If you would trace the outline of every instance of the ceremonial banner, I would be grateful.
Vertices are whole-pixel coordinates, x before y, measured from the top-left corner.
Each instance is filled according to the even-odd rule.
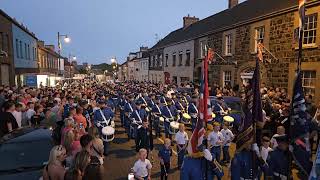
[[[320,145],[318,145],[316,156],[316,158],[313,163],[313,165],[309,178],[309,180],[316,180],[320,179]]]
[[[308,140],[309,125],[309,121],[308,116],[306,110],[306,104],[302,84],[301,73],[302,72],[298,71],[296,77],[294,85],[291,105],[291,109],[289,118],[290,122],[290,136],[291,144],[293,148],[293,157],[296,163],[306,175],[309,175],[311,169],[310,156],[310,148]]]

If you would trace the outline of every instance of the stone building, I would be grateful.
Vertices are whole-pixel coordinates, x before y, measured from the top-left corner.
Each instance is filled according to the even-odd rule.
[[[141,82],[149,80],[148,79],[149,72],[148,67],[149,56],[148,51],[148,47],[140,47],[140,51],[136,53],[137,55],[135,59],[136,63],[135,62],[136,68],[135,80],[137,80]]]
[[[266,48],[263,53],[265,62],[261,64],[261,81],[267,85],[286,89],[291,93],[294,79],[298,52],[297,30],[299,21],[298,10],[298,2],[286,0],[247,0],[239,4],[237,0],[229,0],[229,7],[225,10],[201,20],[193,22],[189,26],[178,29],[170,33],[152,48],[159,50],[194,40],[194,62],[193,81],[198,83],[201,73],[201,63],[205,55],[205,46],[213,48],[215,52],[215,62],[209,65],[209,87],[215,83],[221,86],[241,86],[251,78],[254,70],[258,43],[261,42]],[[312,94],[318,102],[320,99],[320,37],[319,33],[320,27],[319,23],[320,1],[315,1],[307,0],[306,24],[304,28],[303,51],[302,71],[303,75],[303,86],[306,94]]]
[[[204,20],[206,24],[211,27],[211,32],[204,36],[197,38],[195,44],[197,55],[195,78],[199,80],[200,68],[200,63],[203,58],[202,51],[205,44],[214,49],[222,58],[215,56],[215,63],[211,64],[209,68],[209,77],[210,85],[216,83],[222,86],[229,84],[232,86],[240,85],[250,79],[254,68],[258,42],[261,42],[266,48],[263,53],[265,62],[261,64],[261,81],[267,85],[287,89],[291,94],[295,74],[298,51],[297,29],[299,25],[299,20],[297,2],[293,1],[277,0],[271,0],[267,1],[259,0],[248,0],[227,10],[223,11]],[[320,38],[319,34],[320,26],[318,22],[320,9],[320,1],[308,1],[307,5],[306,20],[306,25],[304,29],[302,71],[303,85],[305,93],[313,95],[318,102],[320,99],[320,51],[319,47],[320,43]]]
[[[12,19],[5,13],[1,10],[0,11],[0,61],[0,85],[14,85],[14,65],[13,60],[14,54],[13,55],[12,35]]]

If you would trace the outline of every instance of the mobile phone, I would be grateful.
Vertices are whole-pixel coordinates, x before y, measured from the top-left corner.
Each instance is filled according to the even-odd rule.
[[[80,129],[83,129],[83,123],[80,123],[79,126]]]

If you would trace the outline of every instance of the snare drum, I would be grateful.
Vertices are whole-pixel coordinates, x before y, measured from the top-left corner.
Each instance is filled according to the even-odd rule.
[[[102,130],[102,140],[106,142],[111,142],[114,138],[115,129],[114,128],[110,126],[105,126],[107,127],[103,127]]]
[[[171,134],[176,134],[179,130],[179,124],[181,124],[175,121],[174,121],[170,123],[170,127],[169,132]]]
[[[234,118],[230,116],[225,116],[224,115],[223,120],[230,123],[234,122]]]
[[[182,114],[182,120],[181,118],[182,122],[182,123],[187,124],[190,122],[191,116],[189,114],[185,113]]]
[[[159,127],[163,128],[164,126],[164,119],[165,118],[161,117],[159,119]]]

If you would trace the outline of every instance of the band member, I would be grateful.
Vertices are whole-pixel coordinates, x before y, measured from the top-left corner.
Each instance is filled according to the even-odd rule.
[[[166,180],[168,179],[168,175],[170,170],[170,164],[172,153],[171,144],[171,140],[167,138],[165,140],[164,147],[159,150],[158,156],[160,160],[161,172],[161,180]]]
[[[99,109],[97,109],[94,113],[94,122],[95,126],[99,129],[100,136],[102,137],[102,128],[111,125],[112,119],[114,117],[114,113],[112,112],[111,108],[105,106],[105,101],[103,100],[98,100],[98,105]],[[107,155],[107,145],[108,145],[106,141],[103,141],[104,147],[104,155]]]
[[[134,99],[133,94],[132,96],[131,94],[127,96],[128,100],[127,98],[126,103],[124,107],[124,123],[126,131],[128,136],[128,140],[132,139],[131,138],[130,133],[130,127],[131,121],[130,117],[131,115],[134,111],[135,110]]]
[[[180,169],[183,162],[183,159],[185,152],[188,140],[189,140],[188,135],[185,131],[185,129],[184,124],[179,124],[179,131],[176,133],[175,137],[175,141],[177,146],[178,162],[178,169]]]
[[[164,96],[162,99],[161,114],[163,115],[164,119],[164,128],[165,136],[166,138],[170,138],[171,140],[172,136],[169,131],[170,129],[170,122],[173,121],[174,116],[173,115],[170,109],[170,104],[169,106],[168,101],[170,101],[170,99],[169,98],[165,99],[164,100]]]
[[[137,152],[142,148],[146,149],[148,153],[153,149],[150,142],[151,136],[149,129],[149,125],[148,121],[143,121],[142,126],[142,127],[137,130],[136,141],[135,140],[136,146],[136,150]]]
[[[252,144],[249,142],[247,142],[244,148],[240,152],[236,153],[233,159],[232,158],[231,169],[231,179],[233,180],[254,179],[259,179],[259,175],[261,174],[261,170],[265,173],[267,173],[268,167],[267,163],[261,158],[259,150],[257,144]]]
[[[136,110],[134,110],[130,117],[132,120],[130,127],[130,134],[132,138],[136,137],[137,130],[139,126],[141,126],[143,121],[147,121],[147,112],[145,110],[141,108],[142,102],[138,100],[136,102]]]
[[[198,97],[194,95],[192,98],[192,100],[188,107],[188,113],[190,114],[191,118],[191,124],[192,132],[194,131],[198,118],[198,112],[196,104],[197,103],[197,99]]]
[[[154,127],[155,133],[156,133],[156,137],[161,137],[160,130],[161,132],[160,125],[160,119],[161,115],[160,104],[160,95],[158,96],[157,97],[154,102],[155,102],[153,106],[152,107],[152,119]]]

